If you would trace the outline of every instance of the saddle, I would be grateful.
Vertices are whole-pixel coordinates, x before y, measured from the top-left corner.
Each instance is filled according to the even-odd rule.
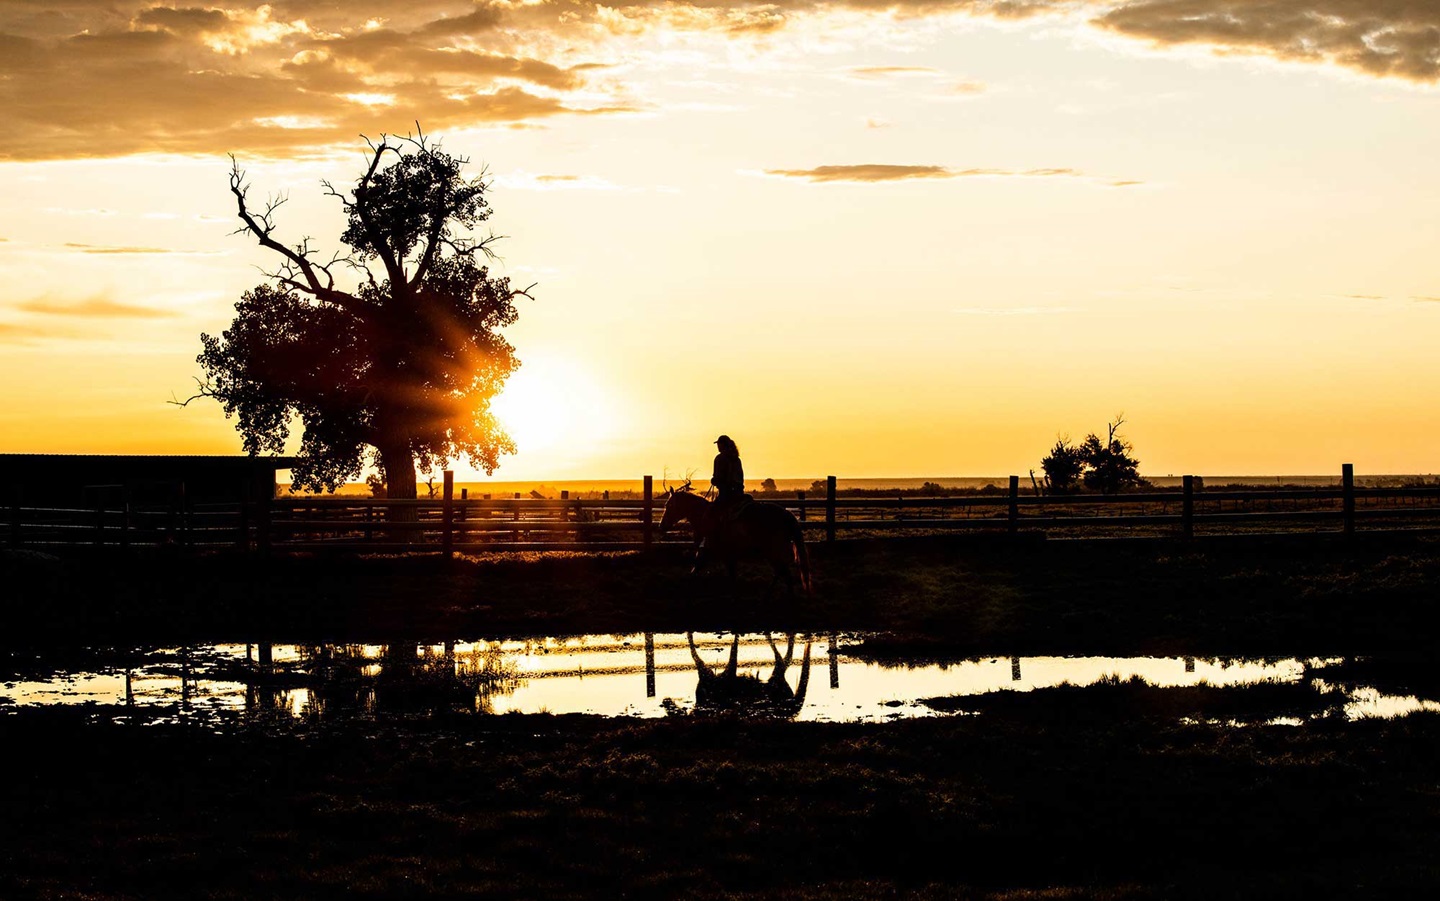
[[[717,502],[711,513],[711,528],[725,527],[736,522],[751,505],[755,502],[753,496],[746,494],[741,494],[723,503]]]

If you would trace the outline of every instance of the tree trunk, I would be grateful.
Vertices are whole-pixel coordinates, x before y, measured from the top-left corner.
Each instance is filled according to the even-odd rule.
[[[404,500],[414,500],[417,496],[417,475],[413,456],[408,441],[403,438],[384,442],[378,445],[384,474],[387,499]],[[416,509],[411,504],[387,508],[387,521],[393,523],[412,523],[417,521]],[[388,536],[390,541],[407,544],[413,543],[419,539],[418,533],[408,529],[391,529]]]
[[[401,440],[380,445],[381,459],[385,472],[386,497],[393,499],[417,499],[417,490],[418,478],[413,456],[410,450],[408,441]]]

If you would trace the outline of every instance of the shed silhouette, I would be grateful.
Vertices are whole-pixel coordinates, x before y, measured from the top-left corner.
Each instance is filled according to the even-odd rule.
[[[0,454],[0,492],[9,501],[51,505],[86,504],[119,497],[138,503],[170,504],[180,500],[191,503],[240,503],[275,497],[277,471],[293,467],[295,458],[207,455],[116,455]]]

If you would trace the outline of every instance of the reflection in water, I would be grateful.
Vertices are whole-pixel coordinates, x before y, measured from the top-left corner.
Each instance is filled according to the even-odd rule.
[[[792,690],[786,679],[787,670],[793,662],[796,635],[792,632],[786,636],[786,649],[783,655],[769,633],[765,637],[775,658],[771,675],[762,681],[757,674],[739,673],[739,633],[732,638],[728,662],[723,670],[717,672],[703,661],[692,633],[687,633],[687,641],[699,680],[695,690],[695,714],[723,713],[783,718],[794,718],[803,708],[809,680],[812,640],[806,636],[798,685]]]
[[[845,655],[835,633],[817,643],[812,635],[647,634],[510,641],[314,645],[246,644],[99,653],[89,665],[62,672],[52,671],[0,683],[0,710],[19,705],[113,705],[145,722],[230,717],[254,721],[327,723],[350,719],[437,718],[518,712],[586,713],[610,716],[753,715],[815,721],[872,721],[941,714],[920,701],[931,697],[976,695],[1139,678],[1158,687],[1249,685],[1271,682],[1306,683],[1321,693],[1341,692],[1345,714],[1352,718],[1401,715],[1417,710],[1440,710],[1435,701],[1385,695],[1363,685],[1325,681],[1325,668],[1337,660],[1073,657],[996,657],[920,666],[886,665]],[[828,689],[810,685],[811,664],[819,654],[828,668]]]

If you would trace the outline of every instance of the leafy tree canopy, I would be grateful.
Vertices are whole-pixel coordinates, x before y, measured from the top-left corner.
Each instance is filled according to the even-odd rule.
[[[1111,493],[1148,484],[1138,473],[1139,461],[1132,456],[1133,445],[1119,435],[1119,428],[1124,423],[1123,414],[1107,425],[1107,438],[1103,440],[1092,432],[1078,446],[1071,444],[1065,436],[1058,437],[1054,446],[1041,463],[1046,476],[1047,491],[1052,494],[1072,493],[1082,484],[1090,490]]]
[[[293,421],[303,428],[295,480],[301,487],[330,490],[360,474],[367,461],[379,466],[388,497],[416,496],[416,463],[427,470],[462,456],[490,474],[515,446],[491,413],[489,404],[518,365],[513,348],[498,332],[516,320],[515,298],[530,295],[488,272],[493,234],[477,241],[468,233],[491,216],[483,177],[465,178],[467,160],[446,153],[422,136],[369,142],[369,165],[348,194],[326,183],[325,191],[341,203],[348,221],[340,240],[350,249],[321,263],[306,240],[287,246],[275,238],[274,214],[285,198],[272,198],[261,211],[251,210],[244,174],[232,160],[230,184],[244,232],[277,255],[281,265],[237,302],[235,320],[219,337],[202,333],[200,396],[214,397],[235,418],[247,453],[283,453]],[[337,287],[337,274],[351,274],[354,288]]]

